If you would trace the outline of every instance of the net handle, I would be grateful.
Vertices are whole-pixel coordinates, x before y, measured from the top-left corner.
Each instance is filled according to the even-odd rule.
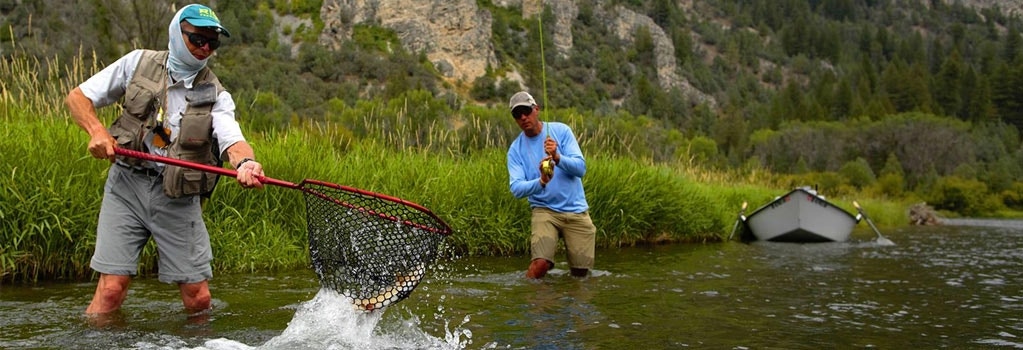
[[[344,202],[314,190],[306,188],[302,185],[307,183],[339,189],[344,191],[395,203],[413,208],[428,215],[444,226],[439,229],[404,220],[381,213],[370,212],[375,215],[408,225],[421,228],[444,235],[449,235],[451,231],[450,227],[430,210],[418,204],[395,197],[383,194],[311,179],[303,180],[302,184],[298,184],[263,176],[256,176],[261,183],[299,190],[318,196],[324,199],[346,207],[362,210],[368,210],[358,206]],[[166,164],[237,178],[237,171],[220,167],[213,166],[126,149],[115,147],[115,153],[118,155]]]
[[[301,185],[307,183],[334,188],[345,191],[396,203],[413,208],[425,213],[444,225],[440,230],[409,222],[402,221],[395,218],[389,218],[394,221],[422,228],[445,235],[451,234],[451,229],[431,211],[419,204],[388,195],[321,181],[309,179],[303,180],[302,184],[297,184],[264,176],[258,176],[259,181],[264,184],[274,185],[291,189],[297,189],[350,208],[365,210],[357,206],[343,202],[314,190],[305,188]],[[213,166],[136,151],[123,148],[115,147],[115,153],[118,155],[166,164],[237,178],[237,171],[220,167]],[[380,214],[374,214],[387,218],[387,216]]]
[[[142,152],[116,147],[114,152],[118,155],[171,165],[217,174],[234,178],[237,178],[237,171],[230,169],[191,162],[179,159],[171,158]],[[263,176],[256,176],[261,183],[299,190],[299,186],[291,182],[271,178]]]

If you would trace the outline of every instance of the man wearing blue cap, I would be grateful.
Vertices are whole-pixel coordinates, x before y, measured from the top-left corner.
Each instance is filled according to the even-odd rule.
[[[192,314],[206,314],[211,307],[211,296],[207,282],[212,276],[210,239],[202,217],[201,197],[208,196],[217,182],[217,176],[190,169],[115,155],[116,147],[220,167],[225,160],[237,170],[237,181],[243,188],[262,187],[263,170],[235,119],[235,103],[207,65],[207,61],[220,46],[220,36],[231,36],[211,8],[193,3],[178,10],[169,26],[168,51],[134,50],[90,78],[69,93],[66,103],[75,122],[90,135],[88,150],[93,157],[111,161],[97,225],[96,247],[90,266],[100,274],[94,297],[85,312],[90,315],[104,315],[118,310],[126,298],[131,278],[137,273],[140,252],[151,237],[157,243],[159,281],[178,285],[185,309]],[[107,129],[97,117],[96,109],[118,102],[123,106],[121,114]]]

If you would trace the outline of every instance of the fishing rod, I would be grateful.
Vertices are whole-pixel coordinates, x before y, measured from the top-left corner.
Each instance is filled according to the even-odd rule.
[[[544,37],[542,24],[543,10],[541,10],[540,14],[537,16],[539,41],[540,43],[541,69],[542,91],[544,106],[540,111],[541,115],[541,124],[545,118],[542,118],[542,114],[546,114],[546,106],[549,102],[547,93],[546,72],[545,56],[543,38]],[[541,162],[541,170],[545,175],[549,177],[553,176],[554,164],[553,159],[546,159]],[[548,125],[543,124],[543,127],[546,139],[551,139]]]

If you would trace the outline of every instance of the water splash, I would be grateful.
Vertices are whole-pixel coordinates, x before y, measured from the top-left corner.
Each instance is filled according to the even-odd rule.
[[[881,246],[892,246],[896,245],[894,242],[884,237],[877,237],[875,240],[876,245]]]
[[[282,334],[269,340],[262,345],[253,347],[236,341],[223,338],[210,340],[196,350],[300,349],[462,349],[471,342],[471,333],[464,326],[467,320],[454,330],[445,330],[445,335],[443,339],[428,334],[420,329],[418,320],[414,317],[410,320],[404,320],[397,325],[379,325],[386,309],[374,312],[366,312],[355,310],[350,299],[326,288],[320,290],[314,298],[298,307],[294,317]]]

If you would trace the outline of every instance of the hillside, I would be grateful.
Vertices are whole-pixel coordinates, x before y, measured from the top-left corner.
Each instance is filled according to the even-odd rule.
[[[434,99],[413,112],[417,120],[440,121],[456,129],[473,117],[491,114],[479,108],[501,111],[508,96],[520,89],[529,89],[561,120],[572,118],[585,130],[611,130],[594,142],[623,156],[743,171],[758,169],[798,177],[793,181],[872,189],[892,196],[911,191],[932,202],[945,198],[941,186],[981,188],[978,192],[1023,197],[1023,157],[1018,130],[1023,124],[1023,45],[1019,14],[1023,1],[765,0],[616,0],[594,1],[547,0],[301,1],[218,0],[212,4],[234,34],[211,63],[236,98],[248,127],[258,130],[284,129],[305,121],[334,121],[358,138],[363,132],[350,115],[360,103],[399,104],[418,99],[416,91],[425,91]],[[0,53],[6,60],[19,55],[37,57],[44,68],[82,56],[86,67],[103,65],[135,47],[160,48],[166,45],[166,22],[178,2],[96,0],[85,3],[21,0],[0,2]],[[20,87],[3,84],[0,88],[16,92]],[[1023,205],[1013,196],[1005,205]]]
[[[856,55],[837,43],[814,43],[841,38],[827,30],[851,31],[883,28],[894,35],[903,27],[927,40],[950,41],[951,29],[959,25],[982,25],[1002,36],[1008,32],[1007,24],[1023,7],[1023,0],[952,0],[907,2],[838,0],[826,1],[678,1],[464,0],[393,1],[369,0],[273,1],[213,1],[227,24],[240,23],[246,30],[237,46],[261,44],[290,50],[289,60],[302,60],[300,49],[307,44],[338,51],[362,40],[393,40],[410,55],[423,55],[432,67],[434,84],[439,89],[476,102],[499,102],[493,91],[505,80],[536,91],[544,82],[579,90],[597,79],[604,89],[596,97],[608,100],[615,109],[631,98],[637,99],[639,80],[646,80],[667,95],[676,89],[692,105],[706,104],[718,112],[736,97],[723,94],[724,82],[747,74],[769,93],[778,92],[788,80],[808,84],[805,64],[841,68],[840,56]],[[99,0],[89,4],[70,4],[62,1],[38,0],[0,2],[0,28],[5,28],[0,55],[9,56],[16,46],[41,58],[96,52],[99,62],[109,62],[133,47],[160,47],[165,41],[163,26],[150,26],[165,21],[179,2],[161,4],[123,0]],[[581,108],[595,101],[553,91],[551,105]],[[541,61],[536,50],[545,38],[548,57]],[[649,109],[624,104],[633,114],[645,114]],[[373,97],[373,89],[363,85],[361,97]],[[620,57],[605,58],[607,51],[618,51]],[[624,68],[605,67],[601,64],[624,64]],[[811,26],[823,27],[815,38]],[[553,69],[548,74],[539,71],[549,65]],[[810,22],[787,21],[786,16]],[[476,91],[471,95],[467,88],[475,84]],[[884,16],[903,16],[902,21]],[[235,55],[226,49],[221,55]],[[392,53],[393,47],[381,51]]]

